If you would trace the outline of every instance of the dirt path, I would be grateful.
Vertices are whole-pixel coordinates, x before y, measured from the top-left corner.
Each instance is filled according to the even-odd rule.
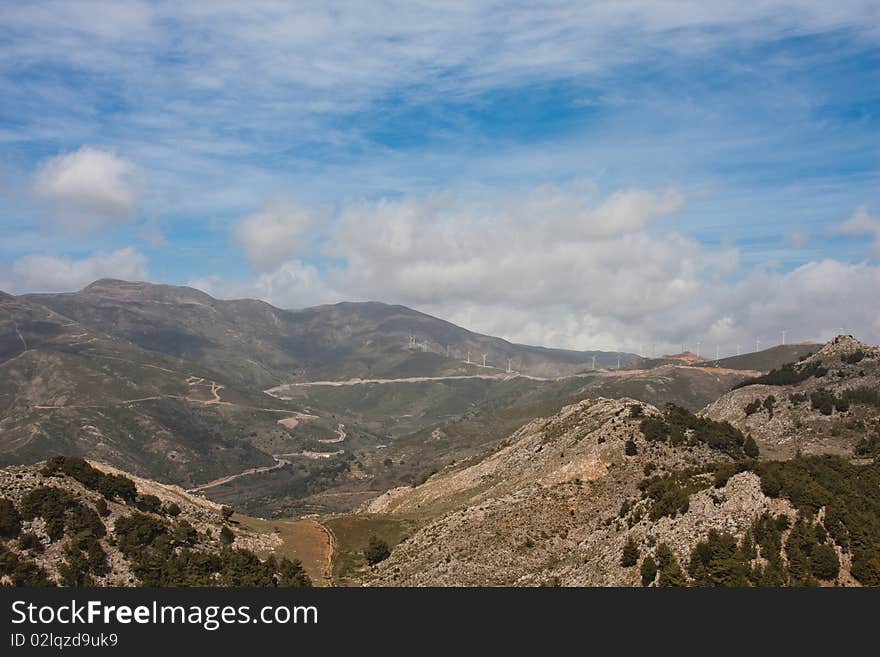
[[[323,575],[326,587],[333,587],[333,557],[337,548],[337,543],[335,535],[329,527],[318,521],[314,521],[323,531],[327,538],[327,543],[325,563],[323,571]]]
[[[199,492],[225,484],[244,476],[268,472],[281,468],[291,463],[290,462],[276,456],[273,456],[276,462],[274,465],[251,468],[236,474],[229,475],[218,478],[200,486],[189,489],[185,492],[192,493]]]
[[[338,387],[371,384],[393,384],[476,379],[506,381],[518,378],[546,382],[552,382],[580,378],[637,376],[657,372],[664,368],[655,368],[650,370],[636,369],[609,369],[595,370],[554,377],[543,377],[513,372],[503,372],[496,374],[483,374],[409,377],[389,379],[368,379],[356,378],[345,380],[308,381],[283,384],[264,391],[267,395],[284,400],[293,399],[283,396],[285,392],[295,388],[320,387]],[[683,369],[718,374],[740,374],[747,377],[760,375],[761,372],[749,370],[736,370],[718,367],[686,366],[672,366],[667,367],[674,369]]]
[[[346,432],[344,430],[345,425],[343,423],[339,423],[336,430],[337,438],[329,439],[319,439],[318,442],[325,444],[333,444],[343,442],[347,436]]]

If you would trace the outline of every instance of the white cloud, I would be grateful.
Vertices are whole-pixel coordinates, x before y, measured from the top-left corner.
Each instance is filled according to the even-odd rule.
[[[326,213],[291,203],[276,203],[240,221],[236,229],[236,235],[247,256],[258,271],[272,271],[289,259],[308,252],[314,246],[315,228],[321,228],[321,223],[326,220]]]
[[[880,319],[867,301],[880,287],[880,268],[823,259],[783,274],[763,266],[741,275],[739,252],[733,248],[710,249],[676,232],[663,219],[684,208],[685,197],[677,190],[623,190],[602,199],[591,185],[582,185],[543,186],[525,194],[444,192],[423,197],[343,204],[327,230],[324,254],[338,264],[319,269],[292,258],[272,270],[263,270],[253,283],[233,284],[218,279],[202,289],[225,296],[255,296],[288,308],[340,300],[379,300],[413,306],[471,329],[527,343],[582,349],[597,348],[650,351],[652,342],[658,352],[676,350],[683,344],[713,356],[716,344],[724,355],[751,349],[758,338],[765,347],[780,341],[783,328],[789,341],[828,338],[842,326],[867,339],[880,340]],[[284,222],[271,222],[277,240],[285,243]],[[299,240],[300,222],[291,222],[292,242]]]
[[[873,237],[874,241],[872,247],[875,256],[880,257],[880,215],[870,215],[865,205],[858,207],[852,216],[841,224],[840,229],[840,233],[846,235],[862,236],[867,235]]]
[[[128,280],[148,280],[147,258],[134,248],[129,246],[110,253],[100,253],[81,259],[35,255],[25,256],[15,261],[8,274],[6,283],[10,292],[71,291],[78,290],[100,278],[116,278]]]
[[[274,271],[260,274],[252,281],[243,282],[226,280],[216,275],[191,280],[186,284],[219,298],[255,298],[264,300],[282,308],[298,308],[343,300],[340,296],[327,286],[320,273],[316,268],[297,260],[291,260],[282,264]]]
[[[133,215],[138,197],[131,179],[135,168],[131,162],[112,153],[91,147],[85,146],[75,151],[50,158],[41,164],[34,177],[34,191],[40,197],[52,202],[56,213],[67,225],[80,228],[93,227],[105,219],[126,219]]]

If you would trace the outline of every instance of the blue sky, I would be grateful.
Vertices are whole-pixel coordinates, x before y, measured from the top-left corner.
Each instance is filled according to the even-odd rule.
[[[0,288],[16,292],[78,288],[101,275],[197,285],[218,296],[257,296],[288,308],[343,299],[375,299],[412,305],[483,331],[553,346],[644,349],[644,344],[718,343],[725,352],[788,327],[803,339],[828,337],[842,324],[866,339],[880,340],[878,310],[866,300],[880,283],[880,10],[872,2],[631,2],[321,4],[290,7],[288,3],[164,3],[38,2],[0,8]]]

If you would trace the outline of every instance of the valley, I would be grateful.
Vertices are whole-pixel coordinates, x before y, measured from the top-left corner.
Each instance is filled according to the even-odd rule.
[[[621,564],[623,548],[659,565],[654,585],[695,583],[705,576],[692,555],[732,544],[737,576],[726,583],[809,582],[846,585],[874,582],[866,557],[848,544],[849,520],[832,521],[840,495],[858,478],[872,480],[879,425],[880,350],[843,335],[827,344],[797,344],[715,361],[684,353],[652,360],[628,354],[617,369],[617,353],[559,351],[515,345],[469,332],[399,306],[357,303],[287,312],[253,301],[224,302],[188,289],[101,280],[77,294],[0,296],[0,462],[38,488],[45,459],[85,457],[95,466],[136,482],[137,495],[179,499],[198,508],[235,510],[230,527],[260,560],[292,559],[314,585],[639,585],[648,575]],[[833,536],[808,548],[834,552],[838,566],[832,579],[818,566],[798,566],[789,527],[752,557],[748,545],[760,544],[764,519],[785,517],[792,527],[809,526]],[[818,517],[806,513],[802,494],[784,482],[798,469],[833,468]],[[123,553],[106,574],[93,573],[98,583],[146,581]],[[61,579],[57,551],[34,561],[50,578]],[[446,352],[493,352],[486,368]],[[172,529],[173,520],[135,499],[126,502]],[[511,370],[490,367],[502,358]],[[13,551],[26,564],[30,551]],[[863,503],[873,509],[872,492]]]

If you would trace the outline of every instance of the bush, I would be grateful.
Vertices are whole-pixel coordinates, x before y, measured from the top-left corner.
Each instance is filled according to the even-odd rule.
[[[638,454],[638,450],[635,442],[631,438],[625,442],[625,454],[628,456],[634,456]]]
[[[168,528],[163,522],[153,517],[135,511],[130,515],[119,518],[115,523],[114,530],[120,549],[127,555],[132,555],[142,548],[149,547],[158,539],[162,537],[168,538]]]
[[[18,541],[18,546],[20,550],[26,550],[38,553],[42,553],[45,549],[39,537],[34,532],[25,532],[20,534]]]
[[[687,579],[675,555],[666,543],[662,543],[657,546],[656,552],[659,576],[657,585],[661,587],[684,587],[688,585]]]
[[[51,476],[60,473],[71,477],[87,488],[102,493],[108,500],[118,496],[125,501],[133,501],[137,494],[134,482],[123,475],[106,474],[95,468],[82,458],[76,457],[56,456],[47,460],[41,471],[45,476]]]
[[[814,576],[821,580],[833,580],[837,578],[839,574],[840,565],[838,555],[832,546],[825,544],[820,544],[814,548],[810,557],[810,568]]]
[[[749,560],[733,536],[727,533],[722,534],[713,529],[709,533],[707,539],[697,544],[693,549],[688,567],[688,571],[697,586],[728,587],[732,586],[739,587],[748,585],[750,571]]]
[[[640,424],[640,429],[648,442],[667,441],[673,445],[683,444],[690,433],[692,442],[702,443],[735,459],[744,458],[743,446],[745,442],[745,435],[727,422],[720,422],[696,416],[688,410],[670,403],[666,409],[662,418],[646,418]]]
[[[0,537],[9,538],[13,538],[18,536],[21,530],[21,516],[12,501],[6,498],[0,498]]]
[[[657,565],[652,556],[648,554],[644,559],[641,566],[640,571],[642,586],[649,586],[655,580],[657,573]]]
[[[31,520],[37,517],[42,517],[46,523],[46,532],[51,540],[57,540],[63,536],[65,525],[65,516],[68,509],[79,505],[67,492],[55,487],[41,486],[31,490],[20,500],[19,509],[23,520]]]
[[[221,529],[219,535],[219,540],[225,545],[230,545],[234,542],[235,538],[234,534],[226,524]]]
[[[175,542],[180,544],[189,545],[193,544],[198,539],[198,534],[194,527],[185,519],[180,519],[175,525],[172,532],[172,537]]]
[[[32,588],[53,586],[53,582],[48,577],[45,571],[32,561],[7,550],[0,544],[0,576],[8,576],[14,586]]]
[[[174,502],[170,502],[165,506],[163,510],[164,514],[173,517],[180,515],[181,509],[179,505]]]
[[[89,508],[78,503],[67,512],[65,525],[68,530],[73,533],[78,533],[85,532],[96,538],[103,537],[106,533],[106,528],[97,513]]]
[[[278,585],[286,587],[311,587],[312,583],[298,559],[291,560],[283,557],[278,567]]]
[[[811,393],[811,409],[820,411],[823,415],[832,415],[836,399],[834,393],[830,392],[823,388],[821,388]]]
[[[388,544],[377,536],[372,534],[369,539],[366,547],[364,550],[364,555],[368,564],[372,566],[386,559],[390,554],[390,550]]]
[[[753,414],[758,412],[761,408],[761,400],[755,399],[746,405],[744,408],[747,417]]]
[[[751,459],[755,459],[759,457],[760,451],[758,446],[756,442],[751,435],[748,435],[745,440],[743,447],[743,451],[746,456]]]
[[[734,386],[733,389],[745,387],[750,385],[759,384],[775,386],[781,386],[794,385],[804,381],[812,377],[820,378],[825,376],[829,370],[818,363],[799,366],[795,363],[788,363],[783,365],[778,369],[771,370],[769,373],[743,381]]]
[[[674,516],[679,513],[685,513],[689,508],[690,495],[709,486],[709,482],[694,477],[691,472],[683,471],[663,475],[658,475],[642,481],[639,486],[645,496],[651,501],[649,511],[649,518],[655,521],[665,516]]]
[[[127,503],[134,502],[137,496],[137,490],[136,486],[132,480],[122,475],[104,475],[98,483],[98,491],[106,498],[111,500],[117,497]]]
[[[640,554],[638,546],[631,535],[626,542],[623,549],[620,563],[622,567],[626,567],[626,568],[635,566],[638,562]]]
[[[140,495],[137,501],[138,508],[142,511],[159,514],[161,510],[161,501],[157,496],[149,494]]]
[[[850,354],[841,357],[842,362],[849,364],[856,364],[863,360],[865,356],[865,352],[860,349]]]

